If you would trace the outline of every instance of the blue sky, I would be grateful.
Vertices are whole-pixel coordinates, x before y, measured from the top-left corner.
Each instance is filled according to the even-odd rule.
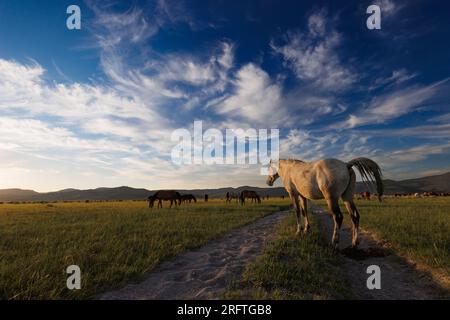
[[[369,157],[380,163],[386,178],[401,179],[450,172],[450,62],[450,5],[445,1],[195,1],[5,1],[0,6],[0,188],[18,187],[46,191],[68,188],[89,188],[126,185],[149,188],[197,188],[265,184],[256,165],[219,166],[190,165],[178,166],[171,163],[170,154],[175,144],[169,137],[176,128],[192,129],[194,120],[202,120],[204,129],[280,128],[280,156],[311,160],[333,157],[346,161],[359,156]],[[381,30],[369,30],[366,26],[366,7],[377,3],[381,9]],[[68,30],[66,8],[72,4],[81,6],[82,30]]]

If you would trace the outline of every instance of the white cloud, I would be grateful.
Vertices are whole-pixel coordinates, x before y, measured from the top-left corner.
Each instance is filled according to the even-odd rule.
[[[403,164],[403,165],[408,162],[416,162],[425,159],[431,155],[441,154],[448,153],[449,147],[450,149],[450,144],[445,144],[441,145],[422,145],[409,148],[405,149],[397,150],[390,153],[389,156],[390,162],[397,162]]]
[[[335,29],[326,13],[323,10],[310,15],[308,21],[308,32],[289,33],[287,37],[287,43],[283,45],[272,44],[273,50],[282,56],[286,64],[292,69],[296,76],[306,84],[312,85],[323,90],[339,91],[347,88],[357,80],[357,76],[347,67],[342,63],[340,58],[337,53],[337,49],[341,44],[342,36]]]
[[[234,53],[232,44],[227,42],[221,42],[215,52],[209,56],[206,62],[200,59],[186,55],[178,54],[176,55],[168,54],[160,58],[147,68],[156,72],[155,77],[156,81],[163,83],[166,87],[175,82],[183,82],[197,86],[202,86],[202,91],[207,91],[210,95],[216,91],[223,91],[225,85],[228,81],[228,71],[233,67]]]
[[[364,132],[373,136],[386,137],[393,137],[391,136],[400,137],[404,137],[428,139],[448,138],[450,135],[450,125],[449,120],[444,123],[423,125],[408,127],[393,129],[366,130]]]
[[[285,111],[282,105],[282,90],[280,85],[271,81],[270,76],[263,70],[257,66],[250,63],[242,67],[237,73],[234,83],[234,93],[215,105],[215,110],[220,114],[225,115],[230,118],[244,118],[255,124],[268,123],[274,124],[278,123],[286,117]]]
[[[416,73],[412,73],[407,70],[403,68],[401,69],[393,70],[389,76],[384,78],[379,78],[375,80],[373,85],[369,87],[369,91],[382,87],[396,86],[408,81],[416,77],[417,75]]]
[[[291,129],[285,138],[281,139],[280,144],[280,158],[295,158],[310,161],[326,158],[335,158],[347,161],[353,158],[363,156],[369,157],[374,154],[374,150],[367,142],[369,137],[363,134],[356,134],[351,132],[347,132],[338,134],[332,131],[319,133],[297,129]]]
[[[111,4],[100,5],[89,2],[96,15],[95,24],[88,26],[95,39],[95,48],[99,49],[100,65],[105,76],[100,84],[71,82],[67,84],[47,81],[44,67],[33,61],[26,64],[0,59],[0,159],[8,158],[0,167],[0,186],[27,186],[39,185],[46,190],[58,187],[79,187],[130,185],[152,188],[169,187],[197,187],[202,184],[212,187],[225,185],[262,184],[258,166],[173,166],[169,157],[171,146],[170,133],[179,126],[190,127],[194,118],[203,117],[205,128],[280,127],[291,131],[281,141],[282,156],[313,160],[326,157],[336,157],[344,160],[359,156],[377,157],[390,169],[401,164],[403,153],[394,153],[390,160],[382,157],[369,143],[374,133],[344,130],[367,124],[378,123],[404,115],[428,105],[443,90],[445,81],[428,86],[411,86],[374,98],[367,107],[355,112],[344,122],[327,131],[299,129],[306,125],[346,112],[350,104],[339,97],[360,78],[352,68],[346,65],[339,53],[343,37],[335,28],[334,20],[321,10],[309,15],[305,32],[289,33],[283,44],[272,44],[272,48],[301,81],[299,86],[288,91],[283,88],[284,74],[272,75],[255,63],[235,63],[236,44],[229,41],[218,41],[206,52],[194,54],[179,51],[162,55],[150,47],[152,37],[169,24],[185,23],[195,28],[191,14],[180,15],[183,9],[181,4],[161,0],[155,3],[156,10],[145,10],[134,7],[120,14],[111,9]],[[430,138],[444,138],[448,131],[445,117],[433,119],[441,124],[396,130],[399,135],[421,135]],[[376,86],[392,89],[414,78],[416,74],[401,68],[374,82]],[[429,155],[445,154],[448,149],[427,145],[422,148],[404,150],[414,155],[408,159],[424,160]],[[399,10],[389,1],[385,1],[385,10],[393,13]],[[13,176],[20,180],[10,182]],[[335,128],[344,129],[337,134]]]
[[[432,122],[436,122],[448,124],[450,123],[450,113],[446,113],[438,116],[435,116],[429,119],[428,121]]]
[[[383,165],[382,168],[386,177],[398,180],[402,179],[415,178],[426,175],[442,173],[449,171],[442,168],[433,168],[433,163],[431,159],[436,156],[443,155],[450,156],[450,143],[435,143],[431,142],[418,145],[412,147],[400,148],[390,151],[385,150],[378,152],[374,159]]]
[[[403,4],[400,4],[391,0],[378,0],[373,3],[379,6],[381,10],[384,17],[390,18],[397,14],[403,7]]]
[[[352,128],[364,125],[383,123],[388,120],[394,119],[432,104],[436,102],[440,95],[445,93],[448,88],[448,78],[427,86],[412,86],[394,91],[374,98],[368,106],[359,110],[356,114],[351,114],[347,120],[336,126],[343,128]]]

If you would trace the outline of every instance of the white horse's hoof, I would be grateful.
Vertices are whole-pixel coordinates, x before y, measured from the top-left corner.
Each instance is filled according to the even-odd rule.
[[[308,232],[310,228],[309,224],[308,226],[303,229],[303,234],[305,234],[305,236]]]

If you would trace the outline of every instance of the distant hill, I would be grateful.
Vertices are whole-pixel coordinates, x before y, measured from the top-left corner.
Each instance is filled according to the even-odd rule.
[[[0,189],[0,201],[28,201],[34,197],[36,197],[40,195],[41,194],[37,192],[32,190],[12,189]]]
[[[72,189],[66,189],[54,192],[40,193],[31,190],[11,189],[0,189],[0,201],[5,202],[32,201],[70,201],[93,200],[141,200],[145,199],[157,190],[138,189],[124,186],[115,188],[101,188],[84,190]],[[203,189],[187,190],[176,190],[183,194],[188,193],[200,198],[207,194],[211,198],[224,198],[227,192],[239,192],[245,189],[254,190],[263,196],[264,195],[276,196],[287,195],[284,188],[263,188],[245,186],[237,188]]]
[[[385,194],[405,193],[428,192],[434,191],[435,192],[450,192],[450,172],[444,174],[425,177],[420,178],[410,179],[400,181],[390,180],[384,180]],[[358,181],[356,188],[357,192],[365,191],[370,189],[363,183]]]
[[[94,200],[139,200],[146,199],[149,195],[154,193],[156,190],[139,189],[124,186],[113,188],[101,188],[84,190],[72,189],[66,189],[54,192],[40,193],[32,190],[12,189],[0,189],[0,201],[4,202],[15,201],[71,201]],[[428,191],[441,192],[450,192],[450,172],[445,174],[405,180],[400,181],[388,180],[384,180],[385,188],[385,194],[404,193],[411,193]],[[190,190],[184,189],[176,190],[183,194],[188,193],[193,194],[200,198],[207,194],[212,198],[224,198],[227,192],[239,192],[245,189],[253,190],[257,192],[262,196],[278,197],[287,194],[283,187],[278,187],[264,188],[245,186],[235,188],[199,189]],[[360,192],[368,190],[371,191],[363,182],[357,182],[356,191]]]
[[[66,200],[70,201],[83,200],[124,200],[145,199],[151,192],[145,189],[138,189],[122,186],[124,187],[110,188],[101,188],[84,190],[72,189],[66,189],[54,192],[40,193],[34,191],[17,189],[12,189],[0,190],[0,201],[61,201]]]

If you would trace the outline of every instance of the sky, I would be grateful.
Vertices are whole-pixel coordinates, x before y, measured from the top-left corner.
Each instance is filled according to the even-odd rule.
[[[446,1],[405,1],[383,0],[361,1],[205,1],[166,0],[150,1],[63,1],[2,0],[0,4],[0,188],[16,188],[51,191],[69,188],[83,189],[101,187],[129,186],[153,189],[172,188],[209,188],[246,185],[263,186],[265,182],[258,165],[178,165],[171,160],[171,152],[176,144],[170,136],[178,128],[192,130],[194,121],[202,121],[204,129],[280,129],[280,158],[294,158],[310,161],[326,158],[336,158],[345,161],[364,155],[380,163],[385,178],[398,180],[450,172],[450,3]],[[69,30],[66,25],[68,5],[78,5],[81,10],[81,30]],[[381,12],[381,29],[368,30],[366,8],[373,4],[379,5]]]

